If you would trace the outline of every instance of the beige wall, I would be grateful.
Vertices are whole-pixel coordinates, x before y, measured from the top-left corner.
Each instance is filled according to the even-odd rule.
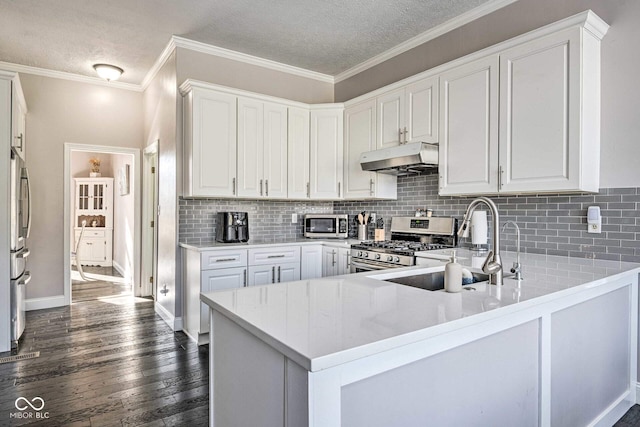
[[[180,287],[176,284],[179,280],[177,266],[178,261],[177,240],[177,197],[180,155],[177,141],[178,129],[178,104],[179,98],[177,90],[176,71],[176,58],[174,53],[169,58],[145,91],[143,97],[144,123],[144,139],[146,147],[158,140],[158,166],[159,188],[158,194],[160,209],[158,220],[158,259],[157,286],[158,290],[162,289],[163,285],[167,285],[168,293],[157,293],[157,302],[163,306],[168,312],[176,316],[181,316],[181,306]]]
[[[26,136],[27,146],[27,165],[30,171],[33,195],[33,219],[31,235],[28,242],[31,252],[29,267],[33,278],[27,289],[27,299],[64,295],[63,259],[63,165],[64,143],[89,144],[135,148],[140,148],[143,140],[142,99],[141,93],[21,73],[21,80],[28,108]]]
[[[333,102],[333,84],[244,63],[214,56],[181,48],[177,48],[177,81],[179,85],[189,78],[230,87],[307,103],[322,103]]]
[[[640,41],[640,2],[625,0],[520,0],[508,6],[426,43],[337,84],[335,88],[335,98],[339,103],[428,69],[580,12],[590,9],[612,26],[602,42],[602,114],[600,188],[640,187],[640,170],[637,166],[637,160],[640,156],[640,145],[637,141],[640,130],[640,122],[637,118],[637,113],[640,109],[640,86],[637,82],[637,71],[640,67],[640,56],[636,54]]]
[[[135,159],[133,155],[125,154],[114,154],[110,156],[113,169],[114,185],[114,207],[113,230],[113,261],[116,266],[121,269],[123,276],[131,282],[135,282],[134,277],[134,267],[135,259],[134,255],[135,209],[135,204],[134,197],[136,185],[135,179],[137,175]],[[129,193],[125,195],[121,194],[120,174],[125,165],[129,165]]]

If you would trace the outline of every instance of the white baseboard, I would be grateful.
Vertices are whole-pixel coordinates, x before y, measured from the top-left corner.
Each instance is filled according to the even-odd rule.
[[[123,267],[118,263],[114,260],[112,262],[113,269],[114,268],[122,277],[127,278],[127,276]]]
[[[155,312],[160,315],[161,318],[170,326],[173,331],[181,331],[183,328],[183,321],[182,317],[176,317],[167,310],[160,304],[156,301],[154,305]]]
[[[66,306],[64,295],[57,295],[59,296],[37,298],[25,299],[25,310],[29,311],[52,308]]]

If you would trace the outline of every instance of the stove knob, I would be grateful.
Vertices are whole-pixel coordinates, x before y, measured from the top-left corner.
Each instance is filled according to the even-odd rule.
[[[376,260],[378,260],[382,257],[381,256],[380,254],[376,254],[375,257]]]
[[[390,262],[393,261],[393,257],[391,256],[387,256],[386,261]]]
[[[394,258],[395,263],[396,262],[400,262],[400,258],[397,256],[395,257]]]
[[[364,252],[363,255],[364,258],[368,258],[369,255],[368,252]]]
[[[358,257],[362,257],[363,253],[362,251],[358,251],[357,255]]]

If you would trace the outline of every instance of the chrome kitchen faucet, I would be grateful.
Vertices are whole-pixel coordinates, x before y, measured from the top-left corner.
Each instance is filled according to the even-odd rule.
[[[499,216],[497,207],[493,201],[486,197],[480,197],[473,200],[467,208],[462,225],[458,233],[459,237],[469,237],[469,228],[471,217],[478,205],[482,203],[488,206],[491,212],[492,220],[492,230],[493,234],[492,243],[493,249],[489,252],[485,261],[482,267],[483,272],[489,275],[489,283],[501,286],[503,283],[503,274],[502,263],[500,255],[499,226]]]

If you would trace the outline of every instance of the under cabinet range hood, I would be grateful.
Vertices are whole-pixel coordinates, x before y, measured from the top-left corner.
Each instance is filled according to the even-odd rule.
[[[374,171],[398,176],[416,174],[437,168],[438,164],[438,145],[424,142],[413,142],[387,148],[361,153],[360,162],[363,171]]]

